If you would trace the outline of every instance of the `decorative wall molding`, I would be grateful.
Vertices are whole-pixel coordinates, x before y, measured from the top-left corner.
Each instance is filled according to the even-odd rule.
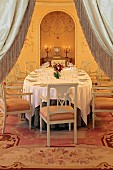
[[[54,53],[54,47],[60,48],[60,53],[59,55],[62,59],[62,57],[68,57],[73,59],[73,64],[75,60],[74,50],[75,48],[75,38],[74,40],[75,34],[75,25],[73,20],[71,17],[71,16],[64,12],[60,11],[55,11],[47,14],[43,19],[41,23],[40,30],[41,28],[41,58],[50,57],[52,58],[55,54]],[[44,46],[46,45],[47,47],[45,48],[49,49],[51,46],[51,51],[49,50],[46,55]],[[67,56],[67,52],[65,52],[65,49],[70,49]],[[48,53],[49,51],[49,55],[48,57]],[[43,63],[42,61],[41,64]]]
[[[58,11],[65,12],[66,13],[72,18],[75,25],[75,46],[76,44],[76,39],[77,41],[76,34],[77,33],[76,26],[76,20],[75,16],[71,14],[71,12],[64,7],[61,7],[59,4],[59,8],[57,5],[57,8],[54,4],[54,8],[49,7],[51,8],[48,10],[48,8],[45,10],[41,11],[39,20],[37,20],[37,32],[39,33],[37,37],[38,38],[37,41],[38,47],[39,51],[38,49],[39,62],[40,64],[40,41],[41,43],[40,38],[41,40],[40,33],[40,25],[44,17],[51,12]],[[76,64],[76,56],[77,52],[75,48],[75,66]],[[71,4],[72,6],[72,1]],[[64,3],[63,4],[64,6]]]
[[[68,14],[61,11],[57,11],[55,12],[51,12],[45,16],[45,19],[44,17],[42,22],[44,22],[41,25],[41,31],[46,33],[48,32],[50,33],[58,36],[66,32],[73,32],[75,30],[75,26],[73,25],[74,21],[73,20],[70,16],[71,15],[66,15]]]

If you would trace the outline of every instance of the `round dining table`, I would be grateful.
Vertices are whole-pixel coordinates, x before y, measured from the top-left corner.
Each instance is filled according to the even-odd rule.
[[[89,115],[90,111],[91,102],[92,98],[92,91],[91,93],[92,86],[92,82],[88,74],[83,70],[78,69],[74,67],[69,67],[71,68],[66,67],[61,70],[60,77],[58,80],[55,76],[54,78],[54,68],[50,67],[46,68],[44,67],[40,67],[42,68],[37,69],[32,72],[25,78],[23,86],[23,92],[32,92],[33,94],[31,98],[32,110],[32,116],[36,113],[35,110],[40,104],[40,96],[46,96],[47,92],[47,84],[50,83],[67,83],[76,82],[78,83],[77,100],[77,108],[79,108],[81,112],[81,117],[86,125],[87,125],[87,116]],[[55,99],[56,97],[56,93],[53,91],[51,91],[51,99]],[[29,114],[26,114],[26,118],[29,119]],[[26,98],[27,100],[27,97]]]

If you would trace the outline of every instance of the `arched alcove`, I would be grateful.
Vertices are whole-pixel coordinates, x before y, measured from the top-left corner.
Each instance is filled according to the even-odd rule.
[[[68,61],[72,61],[75,65],[75,25],[73,20],[71,17],[71,16],[64,12],[60,11],[54,11],[45,15],[40,25],[40,64],[41,64],[46,61],[50,61],[54,58],[59,59],[65,59]],[[67,52],[66,54],[66,50],[67,48]]]

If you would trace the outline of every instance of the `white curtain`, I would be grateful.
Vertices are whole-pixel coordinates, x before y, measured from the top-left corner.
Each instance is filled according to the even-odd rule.
[[[85,35],[90,48],[93,55],[95,59],[103,71],[113,80],[113,15],[113,0],[74,0],[78,15]]]
[[[0,0],[0,83],[4,79],[12,68],[15,63],[16,62],[22,47],[28,28],[33,11],[35,3],[35,0]]]

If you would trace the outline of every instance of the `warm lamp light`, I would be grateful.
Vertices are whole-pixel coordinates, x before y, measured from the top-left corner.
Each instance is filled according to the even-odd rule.
[[[45,49],[47,49],[47,46],[45,46]]]
[[[46,58],[48,58],[48,55],[51,50],[51,45],[50,47],[46,46],[45,45],[45,50],[47,54]]]
[[[64,53],[66,54],[65,58],[68,58],[68,54],[70,51],[70,46],[66,47],[64,45],[63,49],[64,47]]]

